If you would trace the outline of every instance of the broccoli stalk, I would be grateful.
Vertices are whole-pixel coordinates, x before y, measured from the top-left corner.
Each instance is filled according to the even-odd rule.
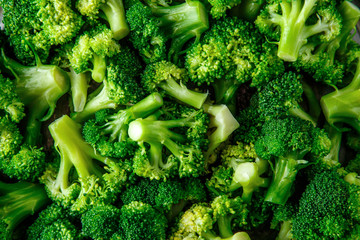
[[[29,216],[34,214],[47,204],[50,201],[45,190],[41,185],[26,182],[8,183],[0,182],[0,235],[1,239],[9,240],[12,239],[12,235],[16,228],[20,224]]]
[[[74,68],[70,68],[70,72],[68,72],[69,78],[70,80],[72,101],[74,109],[75,112],[79,112],[83,111],[85,105],[87,100],[87,92],[89,85],[90,77],[88,73],[87,72],[83,72],[78,74],[72,69]]]
[[[46,121],[51,117],[55,109],[58,99],[66,93],[69,89],[69,78],[66,72],[54,65],[43,65],[37,55],[36,58],[36,66],[25,66],[12,59],[5,56],[4,51],[2,51],[1,63],[8,69],[9,69],[16,78],[15,85],[18,96],[28,109],[25,142],[31,145],[35,145],[39,142],[40,136],[41,121]]]

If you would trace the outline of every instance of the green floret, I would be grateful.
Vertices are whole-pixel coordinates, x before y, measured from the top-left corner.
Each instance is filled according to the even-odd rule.
[[[256,141],[255,146],[256,154],[263,159],[272,161],[273,177],[266,194],[265,200],[277,204],[285,204],[287,200],[292,194],[292,187],[298,171],[303,168],[309,165],[310,163],[306,155],[314,156],[318,158],[325,156],[329,153],[331,142],[324,130],[312,126],[310,122],[294,117],[271,119],[265,122],[262,128],[262,136]]]
[[[187,177],[192,176],[197,177],[203,174],[205,170],[205,160],[203,152],[204,147],[203,140],[206,139],[206,134],[209,121],[207,114],[200,110],[192,110],[191,114],[184,106],[184,115],[176,116],[172,119],[168,120],[158,120],[155,115],[150,116],[144,119],[139,118],[129,124],[129,128],[128,133],[131,139],[139,143],[139,148],[134,157],[134,169],[135,173],[141,176],[158,179],[167,177],[173,174],[179,175],[181,177]],[[163,145],[171,153],[168,157],[163,152]],[[197,135],[194,140],[195,132]]]
[[[224,16],[226,16],[226,11],[238,5],[243,1],[241,0],[209,0],[209,2],[211,5],[212,6],[210,12],[213,18],[218,19]]]
[[[50,198],[66,207],[69,207],[72,211],[81,213],[85,211],[90,207],[98,203],[112,203],[124,184],[128,179],[129,170],[127,166],[124,162],[118,162],[102,156],[97,153],[81,136],[81,126],[65,115],[58,119],[49,126],[50,133],[54,140],[54,145],[60,155],[60,164],[58,169],[50,166],[41,178],[41,182],[45,184]],[[76,175],[72,170],[76,170]]]
[[[110,29],[105,26],[107,25],[100,24],[93,26],[90,30],[86,31],[77,37],[76,41],[69,55],[70,66],[73,68],[76,73],[79,73],[87,71],[91,71],[92,77],[96,82],[102,82],[106,76],[107,58],[117,54],[120,50],[120,46],[118,42],[113,39],[113,34]]]
[[[259,30],[271,40],[277,41],[278,48],[277,55],[282,59],[286,61],[293,62],[297,60],[302,47],[306,45],[311,38],[318,38],[322,42],[329,42],[339,35],[343,25],[341,16],[336,8],[336,2],[332,0],[322,1],[313,0],[309,1],[300,0],[302,1],[293,0],[289,1],[272,0],[267,2],[264,9],[258,17],[255,22]]]
[[[359,174],[360,174],[360,154],[358,153],[353,159],[349,159],[351,160],[347,163],[345,170],[346,168],[346,171],[351,172],[355,172]]]
[[[60,0],[44,0],[30,1],[18,0],[14,1],[10,0],[2,0],[0,4],[4,10],[4,16],[3,21],[10,45],[13,47],[16,57],[26,64],[34,62],[35,57],[28,45],[28,42],[35,47],[36,52],[39,52],[41,58],[44,62],[49,56],[51,51],[58,46],[71,41],[78,33],[84,23],[80,14],[79,14],[72,9],[72,2],[68,0],[64,1]]]
[[[360,17],[360,12],[359,8],[349,1],[344,1],[338,6],[338,10],[342,18],[342,27],[339,35],[329,42],[322,42],[317,39],[310,41],[300,49],[298,60],[293,64],[298,70],[303,70],[313,76],[316,81],[323,82],[330,85],[336,85],[341,82],[344,74],[345,66],[345,62],[340,59],[337,55],[341,55],[346,47],[347,43],[351,36],[351,32],[355,27]]]
[[[167,221],[164,215],[157,211],[150,205],[145,203],[135,201],[123,206],[120,210],[121,211],[120,220],[120,236],[124,239],[132,240],[141,239],[147,239],[152,240],[157,239],[161,240],[166,239],[166,233]]]
[[[45,154],[41,148],[34,147],[23,144],[17,153],[5,159],[2,164],[2,170],[5,174],[11,178],[16,178],[14,179],[32,182],[36,182],[41,175],[42,175],[45,170],[46,163]]]
[[[49,201],[45,189],[40,185],[26,182],[8,183],[0,182],[0,238],[6,240],[14,239],[12,237],[13,233],[20,224],[28,217],[34,214],[47,204]]]
[[[293,116],[310,122],[316,127],[316,120],[308,113],[303,109],[301,105],[303,101],[302,95],[304,91],[303,86],[301,81],[302,77],[301,75],[293,72],[287,72],[282,75],[276,78],[269,82],[259,93],[258,103],[259,105],[259,112],[264,120],[268,120],[275,117],[282,116]]]
[[[359,48],[349,52],[348,55],[349,63],[352,59],[357,71],[355,72],[351,81],[347,86],[341,89],[336,89],[332,92],[325,95],[320,100],[322,109],[328,123],[333,126],[342,129],[342,124],[348,125],[352,128],[359,133],[360,131],[360,123],[359,119],[360,117],[358,109],[359,100],[360,84],[360,67]]]
[[[82,232],[85,236],[89,237],[94,240],[111,239],[112,235],[119,231],[120,213],[120,209],[119,209],[112,205],[99,205],[91,208],[87,211],[81,216]]]
[[[91,119],[84,123],[82,132],[85,140],[93,146],[101,155],[111,157],[122,158],[133,155],[136,149],[136,143],[129,138],[128,133],[128,127],[130,122],[138,118],[143,118],[148,116],[160,108],[163,104],[163,100],[159,93],[152,93],[152,94],[128,108],[120,110],[114,113],[107,110],[102,110],[95,113],[95,119]]]
[[[284,71],[284,67],[282,61],[274,55],[275,48],[270,44],[266,42],[265,38],[261,35],[252,23],[233,17],[227,17],[215,21],[211,28],[204,35],[200,42],[194,43],[187,53],[185,60],[185,66],[189,72],[191,81],[199,85],[205,84],[209,85],[213,85],[216,103],[231,103],[234,98],[239,87],[242,83],[252,81],[253,86],[258,86],[268,81],[274,76]]]
[[[342,180],[336,171],[323,171],[325,172],[318,173],[307,186],[299,202],[299,209],[293,221],[292,233],[294,238],[299,240],[310,239],[346,239],[347,235],[351,232],[354,223],[356,223],[355,219],[351,216],[351,212],[348,201],[350,197],[348,186],[348,183]],[[359,199],[358,196],[356,201],[358,206]]]
[[[122,0],[76,0],[76,7],[82,15],[84,15],[92,19],[96,19],[100,17],[105,18],[105,19],[109,25],[112,32],[114,40],[119,40],[125,37],[129,34],[130,30],[125,18],[125,11],[124,6]]]
[[[182,102],[199,109],[203,104],[207,98],[208,93],[202,93],[191,90],[186,87],[186,85],[188,78],[186,70],[178,67],[174,64],[170,62],[166,61],[162,61],[147,65],[143,74],[142,75],[142,83],[144,87],[148,92],[159,91],[163,91],[167,94],[181,101]]]
[[[296,204],[287,202],[289,203],[282,205],[278,205],[274,211],[274,215],[272,220],[271,223],[271,228],[274,229],[278,227],[279,231],[278,235],[276,239],[279,240],[291,240],[293,239],[292,230],[292,225],[293,219],[298,210],[298,206]],[[277,226],[280,225],[280,227]]]
[[[140,1],[132,5],[127,12],[127,17],[131,30],[130,39],[133,43],[135,48],[139,51],[146,63],[156,62],[165,59],[168,53],[169,60],[176,62],[185,44],[191,39],[195,38],[196,41],[200,39],[201,34],[209,28],[207,12],[203,3],[199,1],[191,1],[193,0],[174,5],[165,5],[150,1],[145,1],[147,5],[142,4]],[[167,54],[165,45],[168,39],[171,39],[171,45]]]
[[[0,76],[0,93],[1,91],[0,100],[0,107],[5,113],[5,114],[9,116],[11,120],[17,123],[22,119],[23,119],[25,115],[24,110],[24,105],[21,101],[15,90],[16,89],[14,81],[12,81],[8,78],[5,78],[1,73]]]
[[[37,57],[36,60],[36,66],[25,66],[10,58],[6,57],[2,50],[2,55],[0,60],[0,64],[9,70],[15,77],[15,90],[20,99],[27,108],[27,121],[25,138],[25,142],[32,146],[38,144],[41,138],[40,130],[42,121],[48,120],[52,115],[55,109],[58,99],[68,92],[69,88],[69,79],[67,74],[57,66],[53,65],[43,65]]]
[[[50,225],[46,227],[45,228],[41,234],[40,239],[45,240],[66,240],[81,239],[83,238],[80,232],[73,223],[66,219],[59,219],[54,222]]]
[[[259,159],[255,152],[254,145],[252,144],[246,145],[242,143],[238,143],[235,145],[227,145],[221,153],[221,165],[213,169],[213,173],[211,177],[207,182],[207,186],[211,192],[212,192],[216,195],[231,193],[235,193],[242,188],[242,200],[247,203],[251,201],[253,192],[258,190],[261,187],[267,187],[269,184],[269,179],[260,176],[268,171],[268,165],[267,161]]]
[[[5,117],[0,117],[0,140],[1,138],[0,145],[0,160],[2,167],[2,168],[6,166],[3,165],[3,159],[10,158],[18,152],[22,143],[23,138],[19,130],[18,126],[7,118]]]

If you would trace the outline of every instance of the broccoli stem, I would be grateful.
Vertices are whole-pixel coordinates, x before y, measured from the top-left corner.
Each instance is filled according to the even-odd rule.
[[[308,121],[310,121],[314,127],[318,124],[317,123],[313,118],[311,115],[306,112],[299,106],[297,107],[293,107],[289,109],[289,113],[294,116],[302,119]]]
[[[73,105],[74,109],[75,112],[79,112],[83,111],[87,98],[87,92],[89,85],[89,76],[87,72],[82,73],[78,74],[72,69],[74,68],[70,68],[70,72],[68,72],[68,73],[70,80],[72,100]]]
[[[104,56],[100,56],[96,54],[93,54],[92,65],[93,63],[93,68],[91,72],[93,80],[94,80],[99,83],[103,81],[106,75],[106,71],[107,67],[106,60]]]
[[[233,79],[229,80],[230,79],[218,79],[213,83],[213,87],[215,94],[215,99],[216,103],[221,104],[221,103],[226,104],[228,105],[234,98],[239,87],[240,87],[240,83]]]
[[[292,240],[293,238],[291,231],[292,227],[292,223],[289,219],[288,221],[284,221],[281,225],[280,230],[276,239],[277,240]]]
[[[230,15],[232,16],[236,16],[252,22],[255,21],[255,20],[259,13],[262,7],[265,2],[264,0],[247,0],[245,1],[241,1],[241,3],[233,8],[230,9]]]
[[[335,91],[323,96],[320,101],[324,114],[328,123],[333,126],[338,123],[346,123],[353,127],[360,134],[360,124],[358,119],[360,118],[360,107],[359,103],[360,91],[360,61],[357,59],[357,68],[353,79],[351,83],[347,86],[339,90],[337,88]]]
[[[246,232],[238,232],[231,236],[223,238],[221,238],[214,233],[214,232],[210,230],[208,231],[204,231],[201,233],[201,237],[202,237],[206,240],[251,240],[249,236]]]
[[[231,224],[232,218],[229,216],[220,216],[217,221],[218,226],[220,235],[223,238],[227,238],[233,236],[232,228]]]
[[[181,83],[178,83],[171,77],[161,83],[160,83],[159,87],[166,91],[168,95],[169,95],[185,103],[198,109],[201,108],[201,107],[207,98],[208,93],[201,93],[188,89],[185,85]]]
[[[293,156],[290,153],[289,156],[284,157],[280,157],[276,160],[275,165],[272,182],[270,184],[265,197],[265,201],[266,201],[281,205],[285,204],[288,199],[291,195],[291,189],[293,185],[296,175],[302,164],[304,168],[307,161],[303,160],[296,160],[305,155],[306,151],[300,154],[294,153]]]
[[[113,33],[113,37],[115,40],[119,40],[125,37],[129,34],[130,30],[125,17],[125,11],[124,7],[123,2],[122,0],[107,0],[106,3],[101,5],[100,8],[104,13],[108,22]]]

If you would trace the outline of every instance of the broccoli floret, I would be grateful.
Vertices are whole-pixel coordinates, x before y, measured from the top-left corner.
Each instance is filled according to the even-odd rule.
[[[0,238],[3,239],[8,240],[12,239],[12,235],[15,229],[28,217],[34,214],[46,205],[49,201],[45,189],[41,185],[25,182],[10,183],[0,182]]]
[[[293,221],[292,233],[294,238],[299,240],[308,239],[346,239],[347,235],[351,232],[354,223],[356,223],[356,218],[352,217],[348,201],[350,198],[350,194],[347,183],[342,179],[336,171],[323,171],[323,172],[316,174],[313,179],[307,186],[299,201],[299,209],[294,218]],[[357,210],[359,205],[359,196],[357,196]]]
[[[202,93],[198,92],[188,89],[186,85],[188,78],[186,70],[179,68],[174,64],[170,62],[165,61],[161,61],[152,64],[148,64],[145,69],[144,73],[142,75],[142,84],[148,92],[163,91],[167,94],[179,100],[184,103],[194,107],[200,109],[207,98],[208,93]]]
[[[97,19],[100,17],[105,18],[105,19],[109,25],[115,40],[119,40],[125,37],[129,34],[130,30],[125,18],[125,11],[124,6],[122,0],[77,0],[76,3],[76,7],[82,15],[86,16],[93,20],[93,19]]]
[[[312,119],[314,118],[302,108],[301,104],[303,101],[302,95],[303,93],[303,88],[301,80],[302,76],[299,74],[292,72],[287,72],[282,75],[276,78],[269,82],[259,93],[258,103],[259,105],[259,111],[261,116],[265,121],[275,117],[282,116],[294,116],[306,120],[310,122],[316,127],[316,119]]]
[[[139,148],[136,152],[133,160],[135,173],[140,176],[158,179],[164,178],[165,179],[174,174],[183,177],[197,177],[203,174],[205,170],[205,160],[203,151],[207,145],[206,135],[208,127],[209,121],[208,115],[202,110],[196,110],[189,107],[178,105],[177,108],[180,114],[168,120],[157,119],[156,113],[144,119],[140,118],[133,121],[129,124],[128,134],[132,140],[138,142]],[[163,145],[172,154],[163,154]]]
[[[128,137],[128,127],[130,122],[138,118],[145,118],[160,108],[163,104],[163,100],[160,94],[156,93],[151,94],[137,103],[128,108],[120,110],[117,112],[113,113],[106,110],[102,110],[95,113],[95,119],[91,119],[84,123],[82,132],[85,140],[93,146],[101,155],[111,157],[122,158],[133,155],[137,144]]]
[[[261,177],[268,169],[267,161],[259,159],[255,152],[254,145],[252,144],[246,145],[240,142],[235,145],[227,145],[221,153],[221,165],[213,169],[213,173],[211,177],[207,182],[207,186],[213,193],[217,195],[236,192],[237,190],[242,189],[242,200],[247,203],[251,201],[253,192],[257,190],[261,187],[267,187],[269,184],[269,179]]]
[[[27,108],[27,121],[25,138],[25,142],[32,146],[39,144],[41,137],[41,122],[49,119],[52,115],[55,109],[58,99],[68,92],[69,88],[69,78],[65,71],[54,65],[43,65],[40,61],[38,57],[36,57],[36,66],[25,66],[6,56],[2,50],[2,55],[0,59],[0,63],[12,73],[15,77],[15,90],[20,99]]]
[[[319,158],[328,154],[330,149],[331,142],[327,135],[323,129],[313,127],[310,122],[294,117],[289,117],[285,118],[273,118],[265,122],[262,128],[262,134],[255,143],[256,154],[261,158],[267,160],[272,161],[273,177],[266,194],[265,200],[277,204],[285,204],[287,200],[292,194],[292,187],[298,171],[308,165],[311,159],[306,157],[307,154]]]
[[[91,208],[87,211],[81,216],[82,232],[85,236],[89,237],[94,240],[111,239],[112,235],[116,233],[119,229],[120,215],[120,209],[119,209],[112,205],[98,205]]]
[[[251,22],[254,22],[261,11],[264,4],[265,4],[265,0],[242,0],[241,3],[234,7],[230,10],[230,16],[236,16]]]
[[[58,240],[69,239],[67,240],[77,239],[81,240],[83,237],[80,232],[80,230],[76,228],[76,226],[67,219],[58,219],[50,225],[44,228],[43,232],[41,234],[40,239],[47,240]]]
[[[84,22],[80,14],[73,10],[71,1],[57,1],[43,0],[45,1],[2,0],[0,4],[4,10],[4,16],[3,20],[5,31],[8,36],[10,44],[13,48],[16,57],[25,64],[29,64],[34,62],[35,56],[28,44],[29,43],[34,46],[35,50],[39,53],[42,60],[45,61],[50,54],[51,50],[58,46],[71,41],[78,33]]]
[[[227,104],[231,103],[234,98],[239,87],[242,83],[251,81],[253,86],[259,86],[268,81],[274,76],[284,71],[283,63],[274,53],[275,48],[270,43],[266,42],[264,37],[258,31],[252,23],[233,17],[226,17],[216,21],[208,31],[204,35],[200,42],[194,43],[187,53],[185,59],[185,66],[189,72],[191,81],[199,85],[205,84],[212,85],[214,90],[216,103],[223,103]]]
[[[6,117],[0,117],[0,139],[1,137],[0,146],[0,165],[5,167],[3,163],[3,159],[10,158],[18,152],[22,143],[23,139],[23,138],[17,125]]]
[[[120,210],[120,236],[124,239],[134,240],[139,239],[147,239],[151,240],[158,239],[166,239],[166,233],[167,221],[164,215],[154,209],[151,205],[140,202],[135,201],[123,206]]]
[[[68,56],[70,62],[70,66],[73,68],[76,73],[79,73],[87,71],[91,71],[92,78],[97,82],[102,82],[106,76],[107,62],[107,58],[118,54],[120,50],[120,46],[118,42],[113,39],[113,34],[110,29],[105,26],[107,25],[100,24],[93,26],[90,30],[86,31],[77,37],[76,41],[71,51]]]
[[[200,1],[190,0],[179,4],[164,6],[158,5],[156,2],[146,1],[147,6],[140,2],[134,3],[127,11],[127,17],[130,27],[130,39],[133,43],[135,48],[139,51],[146,63],[154,62],[166,59],[166,41],[171,38],[171,45],[168,52],[169,59],[176,63],[184,45],[191,39],[195,37],[195,41],[199,40],[202,33],[209,28],[208,16],[204,4]]]
[[[323,1],[312,0],[310,1],[298,1],[293,0],[289,1],[272,0],[267,2],[262,12],[257,18],[255,22],[259,30],[271,40],[277,41],[278,48],[277,55],[282,59],[286,61],[292,62],[297,60],[301,48],[312,38],[318,38],[322,42],[329,42],[339,35],[342,27],[342,18],[337,9],[336,8],[336,1],[331,0]]]
[[[61,156],[59,168],[50,165],[41,178],[41,182],[45,184],[50,198],[75,212],[81,213],[85,211],[90,207],[98,203],[112,203],[123,186],[128,179],[129,173],[131,171],[123,161],[115,161],[99,155],[81,136],[81,126],[75,122],[68,116],[66,114],[49,125],[49,129],[54,141],[54,145]],[[76,170],[76,174],[71,170]]]
[[[8,78],[5,78],[1,73],[0,75],[0,90],[2,94],[0,96],[0,107],[6,115],[8,115],[13,122],[19,123],[21,119],[23,119],[25,115],[24,110],[24,105],[21,101],[15,90],[16,89],[14,81],[12,81]]]
[[[351,172],[355,172],[359,174],[360,174],[360,155],[358,152],[355,157],[348,162],[345,169],[347,170],[345,171]]]
[[[208,1],[211,5],[210,14],[211,14],[213,18],[218,19],[226,15],[226,11],[238,5],[243,1],[241,0],[210,0]]]
[[[277,238],[275,239],[280,240],[292,240],[293,238],[292,231],[291,233],[292,227],[292,222],[294,217],[298,210],[298,208],[297,204],[291,202],[291,203],[288,202],[284,205],[278,205],[274,211],[274,215],[272,220],[271,223],[271,227],[272,229],[279,228],[279,232]],[[277,226],[280,225],[280,227]]]

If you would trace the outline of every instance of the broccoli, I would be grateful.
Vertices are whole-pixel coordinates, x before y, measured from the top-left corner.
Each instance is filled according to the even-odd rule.
[[[112,113],[107,110],[102,110],[95,113],[95,119],[88,120],[83,126],[82,132],[84,139],[98,151],[101,155],[110,157],[123,158],[127,156],[131,156],[136,149],[136,143],[129,138],[128,133],[128,126],[130,122],[138,118],[146,117],[148,116],[160,108],[163,104],[163,100],[159,93],[153,93],[137,103],[128,108],[119,110],[118,112]]]
[[[246,145],[240,142],[235,145],[228,145],[221,151],[221,165],[214,168],[211,178],[206,183],[210,191],[217,195],[233,193],[242,188],[242,200],[247,203],[251,201],[253,192],[257,190],[261,187],[267,187],[269,184],[269,179],[261,177],[268,169],[267,161],[259,159],[255,152],[254,145],[252,144]]]
[[[297,204],[291,202],[291,203],[288,202],[284,205],[278,205],[275,209],[273,218],[271,222],[271,228],[273,229],[277,228],[280,223],[280,225],[279,232],[277,237],[276,240],[292,240],[293,238],[292,231],[291,233],[292,227],[292,222],[294,217],[298,210],[298,208]]]
[[[297,60],[302,47],[304,47],[313,38],[317,38],[321,42],[329,42],[339,35],[343,25],[341,16],[336,7],[337,2],[333,0],[319,1],[315,0],[307,1],[303,0],[299,1],[295,0],[287,1],[273,0],[267,2],[264,8],[256,20],[255,23],[261,33],[268,37],[271,40],[277,41],[276,44],[278,45],[277,56],[285,61],[292,62]]]
[[[251,22],[254,22],[261,11],[264,4],[265,4],[265,0],[242,0],[241,3],[234,7],[230,9],[230,16],[236,16]]]
[[[357,153],[355,157],[352,159],[350,159],[346,166],[345,170],[349,172],[355,172],[359,174],[360,174],[360,153]]]
[[[58,219],[50,225],[44,228],[43,232],[41,234],[40,239],[46,240],[50,240],[77,239],[81,239],[83,238],[80,232],[73,223],[66,219]]]
[[[288,117],[286,118],[273,118],[265,122],[262,128],[261,135],[255,143],[255,150],[257,155],[262,159],[272,161],[273,177],[266,194],[265,200],[277,204],[285,204],[287,200],[292,194],[292,187],[298,171],[303,168],[309,165],[312,161],[304,159],[311,159],[306,157],[307,154],[319,158],[325,156],[329,153],[331,142],[327,135],[323,129],[313,127],[310,122],[294,117]]]
[[[120,210],[120,228],[119,232],[122,239],[134,240],[139,239],[147,239],[152,240],[157,239],[162,240],[166,239],[166,233],[167,221],[164,215],[157,211],[149,204],[135,201],[130,203],[123,206]]]
[[[52,200],[61,204],[65,207],[69,207],[74,213],[82,213],[93,205],[100,203],[112,203],[122,187],[128,179],[130,170],[125,162],[115,161],[99,155],[81,136],[81,126],[75,122],[68,116],[65,115],[49,124],[49,129],[54,141],[54,145],[60,155],[60,164],[58,168],[50,164],[43,175],[40,179],[46,186],[47,192]],[[71,170],[75,168],[76,174]]]
[[[204,5],[201,1],[189,0],[179,4],[163,6],[151,1],[145,1],[146,5],[140,2],[135,3],[128,9],[126,14],[130,27],[130,40],[143,58],[146,63],[156,62],[165,59],[167,49],[165,45],[168,39],[171,39],[171,44],[168,50],[168,59],[176,63],[183,49],[183,47],[190,39],[195,38],[195,41],[198,41],[203,33],[209,28],[208,15]]]
[[[111,239],[112,235],[119,231],[120,213],[120,209],[119,209],[112,205],[96,205],[91,208],[87,211],[81,216],[82,232],[85,236],[89,237],[94,240]]]
[[[0,117],[0,139],[1,137],[0,146],[0,160],[1,164],[0,165],[3,165],[3,159],[10,158],[18,152],[22,143],[23,139],[23,138],[17,125],[6,117]]]
[[[205,160],[203,152],[207,145],[206,135],[208,127],[209,121],[208,115],[202,110],[197,110],[178,104],[176,108],[179,114],[175,115],[169,120],[159,120],[157,115],[165,115],[163,114],[155,114],[143,119],[139,118],[131,122],[129,125],[128,133],[130,138],[139,143],[139,149],[136,151],[133,159],[134,163],[133,167],[136,174],[153,179],[165,179],[173,175],[178,175],[181,177],[197,177],[203,174],[205,170]],[[163,145],[171,154],[169,155],[163,154]],[[174,110],[173,114],[177,113]]]
[[[28,217],[34,214],[46,205],[49,201],[45,189],[40,185],[26,182],[6,183],[1,181],[0,184],[0,238],[7,240],[13,239],[12,236],[17,227]]]
[[[41,122],[49,119],[52,115],[55,109],[58,99],[68,92],[69,88],[69,78],[65,71],[64,71],[55,65],[43,65],[40,61],[36,54],[36,66],[25,66],[12,59],[5,56],[4,51],[2,51],[2,55],[0,59],[0,64],[9,70],[15,77],[14,86],[15,84],[15,90],[20,99],[27,108],[27,120],[25,142],[32,146],[40,144],[41,134],[40,135]]]
[[[74,112],[79,112],[83,111],[85,105],[87,100],[87,92],[89,85],[90,80],[90,76],[88,72],[76,73],[73,68],[69,67],[70,71],[68,73],[67,71],[70,81],[70,86],[71,86],[70,90],[72,99],[72,103]]]
[[[171,240],[189,239],[222,240],[250,240],[249,235],[245,232],[239,232],[232,234],[233,229],[230,222],[240,219],[240,222],[247,213],[245,207],[240,198],[230,199],[225,196],[221,196],[214,200],[211,207],[208,203],[197,203],[192,205],[191,208],[184,212],[179,219],[179,220],[175,227],[174,231],[170,237]],[[219,228],[219,233],[216,232],[216,224]]]
[[[259,113],[265,121],[275,117],[282,116],[293,116],[311,122],[315,127],[317,123],[315,119],[307,112],[302,108],[302,104],[303,100],[302,95],[304,91],[302,83],[302,75],[289,71],[269,82],[259,93],[258,102],[259,108]]]
[[[337,172],[328,170],[317,174],[314,177],[307,186],[299,201],[299,207],[298,211],[293,219],[292,233],[294,238],[299,240],[308,239],[347,239],[348,235],[350,235],[354,225],[359,224],[359,215],[357,214],[359,207],[359,191],[353,191],[349,189],[359,189],[358,186],[351,186],[341,178]],[[356,206],[353,210],[350,206]]]
[[[46,0],[42,1],[2,0],[0,3],[4,11],[3,23],[5,32],[8,36],[8,40],[13,49],[16,57],[23,63],[27,65],[34,62],[35,56],[28,43],[34,46],[36,52],[40,53],[40,57],[43,61],[47,60],[53,49],[60,45],[70,42],[79,32],[84,22],[80,14],[72,10],[72,1],[54,1]]]
[[[274,76],[283,72],[284,68],[283,62],[274,54],[275,49],[273,45],[267,42],[265,38],[261,35],[252,23],[233,17],[227,17],[215,21],[211,28],[204,35],[200,42],[194,43],[185,56],[185,66],[189,73],[191,81],[198,85],[209,84],[213,85],[215,96],[215,102],[228,104],[232,102],[240,85],[245,82],[251,82],[253,86],[260,86],[268,81]]]
[[[80,0],[76,0],[76,7],[82,15],[86,16],[93,20],[101,17],[105,19],[109,25],[112,32],[113,37],[115,40],[119,40],[125,37],[129,34],[130,30],[125,18],[125,11],[124,6],[122,0],[94,0],[90,1]]]
[[[178,68],[175,64],[165,61],[161,61],[156,63],[148,64],[146,67],[142,76],[142,84],[148,92],[163,91],[167,94],[177,99],[184,103],[194,107],[200,109],[207,98],[208,93],[202,93],[190,90],[186,86],[188,78],[187,74],[185,69]]]
[[[352,3],[348,1],[344,1],[338,6],[338,10],[342,18],[342,27],[340,33],[332,40],[328,42],[324,42],[317,40],[309,40],[300,50],[298,59],[292,64],[295,68],[302,70],[310,74],[316,81],[323,82],[330,85],[338,85],[342,80],[345,69],[345,62],[336,55],[342,55],[348,41],[351,32],[355,27],[360,17],[360,10]]]
[[[68,56],[70,62],[70,66],[74,69],[75,73],[81,73],[87,71],[91,71],[92,79],[98,82],[102,82],[106,76],[107,62],[107,58],[118,54],[120,50],[120,46],[118,42],[113,39],[113,33],[105,25],[101,24],[97,24],[77,37],[76,41]]]
[[[211,6],[210,13],[211,14],[213,18],[218,19],[226,15],[226,11],[238,5],[243,1],[241,0],[211,0],[207,1],[209,2]]]

